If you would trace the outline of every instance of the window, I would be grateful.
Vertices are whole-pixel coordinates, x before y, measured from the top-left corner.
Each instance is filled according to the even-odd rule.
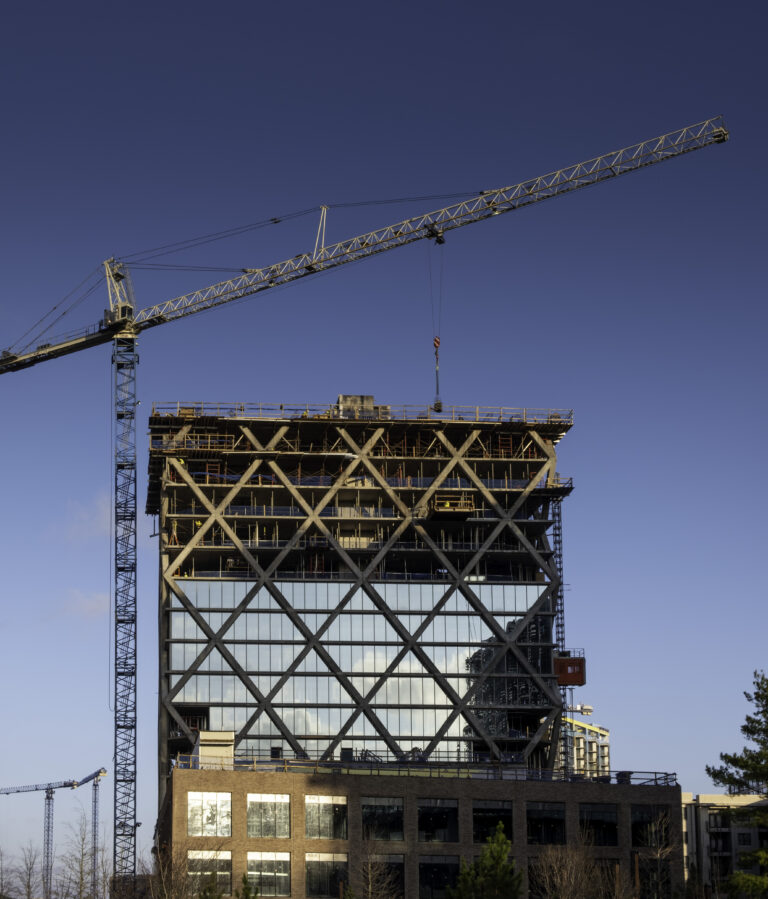
[[[248,851],[247,856],[247,865],[248,879],[251,885],[257,888],[259,896],[290,896],[291,891],[290,880],[290,853],[254,852]]]
[[[733,873],[732,866],[732,860],[730,855],[710,856],[710,864],[711,876],[714,881],[722,882],[726,879]]]
[[[418,841],[423,842],[457,842],[459,838],[458,833],[458,801],[450,799],[419,799],[418,804]]]
[[[731,833],[726,832],[719,832],[715,833],[710,833],[710,839],[709,844],[710,852],[726,853],[730,853],[732,849]]]
[[[231,793],[207,792],[188,792],[187,836],[231,836]]]
[[[362,896],[367,897],[381,897],[385,896],[389,899],[402,899],[404,892],[404,855],[365,855],[359,867],[362,884]]]
[[[305,812],[306,816],[305,829],[306,838],[333,839],[347,839],[347,798],[343,796],[330,796],[308,795],[305,798]]]
[[[669,844],[669,828],[670,822],[669,807],[665,805],[647,804],[649,805],[631,805],[631,814],[632,847],[667,848]]]
[[[511,842],[513,838],[513,805],[511,801],[482,800],[473,802],[473,842],[478,843],[485,843],[488,838],[494,836],[498,823],[502,823],[505,835]]]
[[[579,818],[581,830],[585,837],[587,843],[596,846],[618,846],[618,813],[616,804],[582,803],[579,806]]]
[[[529,899],[547,899],[543,882],[540,863],[537,858],[529,858],[527,863],[528,883],[528,895]]]
[[[565,843],[565,804],[561,802],[527,802],[527,835],[529,844],[554,844],[559,845]]]
[[[458,856],[420,856],[419,861],[419,899],[447,899],[447,888],[455,886],[459,873],[459,861]]]
[[[290,797],[286,794],[247,794],[247,837],[290,838]]]
[[[633,852],[631,858],[632,871],[637,870],[640,884],[640,896],[645,899],[671,899],[672,891],[670,864],[667,859],[649,857],[639,853]]]
[[[400,841],[404,839],[403,828],[403,798],[377,797],[361,797],[362,819],[362,828],[363,838],[369,840],[381,840]]]
[[[752,840],[751,833],[747,832],[739,832],[737,835],[737,846],[752,846]]]
[[[315,899],[337,899],[341,894],[341,884],[348,885],[347,864],[347,854],[307,853],[306,858],[306,896]]]
[[[198,893],[207,885],[215,885],[218,892],[225,894],[231,894],[231,851],[196,851],[190,850],[187,854],[187,866],[190,888],[193,893]]]
[[[729,809],[715,812],[710,811],[708,818],[708,822],[710,831],[714,829],[729,829],[731,822],[731,815]]]

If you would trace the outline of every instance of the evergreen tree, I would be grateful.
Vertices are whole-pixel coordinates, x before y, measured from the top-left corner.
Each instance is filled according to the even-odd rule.
[[[754,747],[747,746],[738,753],[720,753],[720,761],[724,764],[717,766],[706,766],[706,772],[715,784],[727,787],[734,793],[756,793],[768,800],[768,676],[762,671],[754,671],[754,692],[744,694],[748,701],[755,706],[754,714],[748,714],[740,732]],[[768,849],[761,848],[741,856],[745,864],[760,865],[760,874],[750,874],[739,870],[731,876],[729,886],[736,891],[749,896],[760,896],[768,894]],[[738,814],[745,822],[758,827],[768,827],[768,806],[754,809],[745,809]]]
[[[449,899],[519,899],[522,895],[522,874],[516,870],[514,862],[509,860],[511,842],[505,837],[503,824],[499,822],[494,835],[487,838],[487,843],[480,857],[469,866],[462,858],[461,868],[456,887],[448,890]]]
[[[245,872],[242,876],[241,888],[235,890],[236,899],[255,899],[259,894],[259,889],[251,883],[247,875]]]

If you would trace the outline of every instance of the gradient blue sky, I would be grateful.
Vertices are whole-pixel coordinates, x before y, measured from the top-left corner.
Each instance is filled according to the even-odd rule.
[[[564,510],[568,643],[587,651],[589,683],[576,697],[595,706],[595,722],[611,728],[613,768],[677,771],[684,790],[708,792],[704,764],[738,746],[752,669],[765,666],[765,410],[766,10],[757,3],[531,4],[491,2],[359,3],[136,2],[129,6],[75,1],[4,3],[0,31],[2,113],[0,347],[9,346],[104,259],[329,203],[478,190],[506,185],[723,113],[732,141],[593,189],[453,233],[442,250],[420,244],[148,333],[140,339],[139,505],[145,504],[146,416],[153,401],[191,400],[331,402],[339,392],[370,393],[387,403],[428,403],[434,397],[430,281],[443,258],[441,384],[444,403],[574,408],[577,424],[561,445],[560,470],[577,484]],[[0,786],[76,777],[112,763],[109,494],[110,490],[110,349],[106,346],[0,378],[2,421],[0,604]],[[149,845],[155,812],[156,544],[142,514],[139,533],[140,678],[139,683],[140,845]],[[238,268],[276,262],[313,247],[317,220],[311,215],[167,261]],[[43,795],[0,797],[0,845],[7,853],[42,835]],[[430,208],[423,203],[330,211],[327,238],[331,242]],[[220,279],[211,272],[136,272],[133,277],[140,307]],[[85,790],[56,797],[56,847],[64,844],[66,824],[91,798]],[[108,298],[97,291],[75,311],[66,328],[98,322]],[[102,789],[102,821],[111,822],[111,775]]]

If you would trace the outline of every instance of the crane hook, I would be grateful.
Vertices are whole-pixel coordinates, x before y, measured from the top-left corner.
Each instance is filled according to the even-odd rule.
[[[439,381],[439,357],[440,337],[435,335],[433,342],[435,353],[436,392],[435,399],[433,406],[434,411],[438,413],[442,412],[442,403],[440,398]]]

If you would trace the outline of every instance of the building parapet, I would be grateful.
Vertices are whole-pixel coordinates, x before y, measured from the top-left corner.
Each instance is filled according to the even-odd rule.
[[[626,785],[659,786],[677,786],[677,773],[659,772],[612,771],[601,775],[569,774],[560,770],[534,769],[503,763],[444,763],[409,761],[391,763],[371,761],[340,761],[284,758],[280,759],[237,757],[208,758],[202,759],[193,754],[181,754],[176,756],[174,767],[183,770],[213,770],[314,775],[353,775],[498,780],[580,783],[587,782]]]

